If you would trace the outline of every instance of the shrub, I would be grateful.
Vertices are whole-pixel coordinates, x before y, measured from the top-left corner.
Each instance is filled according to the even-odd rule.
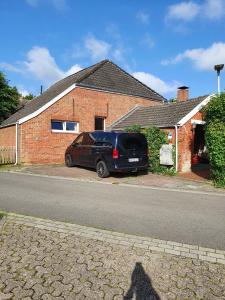
[[[125,128],[125,131],[130,132],[140,132],[144,134],[146,138],[148,143],[149,153],[149,170],[154,173],[162,173],[170,175],[175,175],[176,173],[175,168],[173,167],[167,168],[169,167],[160,165],[160,149],[162,145],[163,144],[167,144],[167,142],[166,133],[158,128],[154,126],[153,126],[143,129],[138,125],[135,125]]]
[[[149,153],[149,167],[150,171],[160,173],[163,171],[164,167],[160,165],[160,149],[162,144],[166,144],[167,143],[166,139],[166,135],[165,132],[161,131],[159,128],[152,126],[153,127],[149,127],[143,130],[144,136],[145,134],[148,143]]]
[[[126,127],[125,130],[127,132],[135,132],[139,133],[142,132],[141,126],[137,125],[133,125],[133,126]]]
[[[225,187],[225,123],[222,122],[218,120],[211,122],[206,126],[206,142],[207,148],[209,152],[209,156],[210,164],[212,168],[212,174],[215,185],[223,187],[224,185]]]
[[[218,96],[211,100],[211,101],[207,106],[204,111],[204,115],[206,123],[206,142],[207,148],[209,152],[209,157],[210,163],[212,170],[212,175],[214,182],[216,186],[225,187],[225,95],[224,93],[220,95],[222,96]]]

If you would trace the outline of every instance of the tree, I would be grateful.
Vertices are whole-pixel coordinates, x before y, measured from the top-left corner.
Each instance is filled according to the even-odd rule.
[[[29,95],[23,96],[24,101],[25,100],[29,100],[28,101],[33,99],[34,98],[36,97],[31,93],[27,94]]]
[[[6,79],[4,74],[1,71],[0,73],[0,123],[5,119],[7,118],[16,111],[19,103],[19,99],[20,95],[18,92],[16,87],[13,87],[9,86],[7,79]]]
[[[168,103],[176,103],[177,101],[177,99],[175,98],[170,98],[168,101]]]
[[[212,170],[212,174],[214,182],[217,186],[225,187],[225,92],[220,95],[213,98],[207,106],[204,111],[204,116],[206,123],[206,143],[209,154],[210,163]]]

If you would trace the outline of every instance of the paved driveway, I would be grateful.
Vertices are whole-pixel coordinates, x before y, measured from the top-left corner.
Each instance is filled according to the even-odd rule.
[[[20,174],[4,173],[0,173],[0,208],[10,211],[41,217],[114,230],[120,232],[135,234],[191,244],[220,249],[225,249],[225,237],[224,233],[225,223],[224,213],[225,209],[225,199],[224,194],[203,193],[199,193],[192,191],[186,192],[170,190],[165,190],[131,186],[84,182],[70,179],[56,178]]]

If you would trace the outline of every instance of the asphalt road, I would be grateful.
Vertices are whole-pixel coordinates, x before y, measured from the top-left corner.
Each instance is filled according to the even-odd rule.
[[[225,250],[225,196],[213,194],[176,191],[168,191],[157,189],[153,189],[138,187],[77,181],[65,179],[0,172],[0,209],[13,212],[61,221],[67,221],[78,224],[85,225],[127,233],[180,242]]]

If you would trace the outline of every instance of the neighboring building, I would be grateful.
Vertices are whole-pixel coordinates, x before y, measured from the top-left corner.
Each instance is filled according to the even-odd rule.
[[[129,111],[133,109],[138,105],[147,106],[153,106],[162,104],[165,99],[160,95],[142,83],[108,60],[104,61],[78,72],[61,80],[53,85],[41,95],[35,98],[2,123],[0,127],[0,146],[7,147],[15,146],[17,149],[17,161],[23,163],[63,163],[65,150],[80,132],[84,131],[103,130],[111,125],[116,120]]]
[[[123,129],[134,124],[139,125],[144,128],[154,125],[164,130],[167,134],[169,141],[175,145],[177,145],[176,158],[176,164],[177,170],[183,172],[190,171],[193,161],[193,157],[200,153],[203,154],[204,150],[204,126],[205,122],[203,120],[202,109],[210,100],[212,96],[204,96],[192,99],[188,99],[189,92],[187,87],[179,87],[177,94],[177,102],[153,107],[146,107],[140,106],[129,112],[111,126],[110,129],[117,130]]]

